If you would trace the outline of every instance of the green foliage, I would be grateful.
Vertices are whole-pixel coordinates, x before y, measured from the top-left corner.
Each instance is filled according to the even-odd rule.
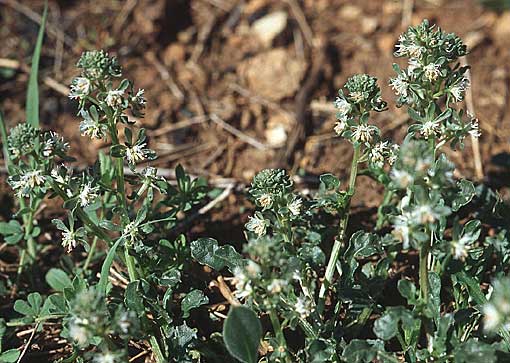
[[[236,307],[232,307],[224,323],[223,330],[223,338],[228,351],[236,358],[245,363],[257,363],[258,349],[262,335],[262,328],[259,320],[256,314],[248,308],[241,306]]]
[[[33,53],[30,74],[27,91],[26,108],[26,115],[27,123],[36,129],[39,128],[39,97],[38,76],[39,64],[45,30],[48,8],[47,0],[45,4],[37,39]]]

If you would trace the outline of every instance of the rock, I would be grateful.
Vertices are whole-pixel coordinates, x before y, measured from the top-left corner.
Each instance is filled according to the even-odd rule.
[[[341,8],[340,12],[340,16],[345,19],[348,20],[354,20],[358,18],[362,13],[362,9],[358,7],[353,5],[345,5]]]
[[[289,52],[282,48],[277,48],[258,55],[242,62],[238,67],[237,72],[245,81],[249,89],[254,93],[258,95],[274,101],[278,101],[286,97],[294,95],[298,88],[306,70],[306,66],[303,61],[290,55]]]
[[[280,147],[284,145],[287,139],[287,133],[283,124],[276,124],[266,130],[265,133],[267,144],[273,147]]]
[[[361,22],[361,26],[362,32],[363,34],[368,35],[372,34],[376,30],[378,26],[378,22],[376,18],[372,17],[364,17]]]
[[[283,11],[278,11],[269,14],[257,20],[253,23],[251,27],[253,32],[257,35],[264,45],[270,46],[274,38],[284,30],[287,24],[287,13]]]
[[[175,44],[171,44],[167,47],[166,48],[163,53],[163,61],[165,65],[169,66],[173,64],[181,62],[185,60],[186,53],[185,48],[182,44],[176,43]]]

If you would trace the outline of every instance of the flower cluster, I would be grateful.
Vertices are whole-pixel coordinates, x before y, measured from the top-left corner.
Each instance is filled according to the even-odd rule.
[[[510,331],[510,279],[506,277],[504,278],[499,278],[492,282],[492,289],[489,301],[483,306],[483,326],[486,331],[494,333],[501,329],[508,331]]]

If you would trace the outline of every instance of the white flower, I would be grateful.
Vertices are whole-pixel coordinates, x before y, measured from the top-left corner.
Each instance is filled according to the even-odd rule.
[[[430,81],[436,81],[440,74],[440,65],[434,63],[430,63],[430,64],[424,66],[423,68],[425,77]]]
[[[398,75],[397,77],[390,80],[390,85],[395,92],[397,96],[402,96],[407,97],[408,95],[409,82],[401,75]]]
[[[340,120],[335,123],[334,130],[337,135],[341,135],[343,131],[345,131],[348,125],[347,124],[344,120]]]
[[[480,137],[481,133],[480,131],[478,119],[474,118],[471,121],[470,130],[468,131],[470,135],[476,138]]]
[[[78,77],[73,80],[73,81],[70,87],[70,89],[69,98],[74,99],[81,99],[83,98],[90,93],[90,87],[91,85],[90,80],[84,77]]]
[[[487,331],[494,331],[498,328],[502,321],[502,318],[499,312],[495,306],[491,303],[488,303],[483,306],[484,322],[484,329]]]
[[[297,197],[288,205],[288,208],[292,215],[297,216],[300,214],[301,209],[302,205],[302,201],[301,198]]]
[[[273,202],[273,200],[271,194],[265,193],[258,198],[258,201],[263,208],[267,208],[271,206]]]
[[[400,147],[398,144],[393,144],[390,149],[388,159],[388,163],[390,166],[394,164],[396,161],[397,160]]]
[[[426,139],[427,139],[431,136],[436,135],[439,133],[440,129],[440,122],[432,120],[429,120],[422,124],[420,130],[421,135]]]
[[[260,218],[256,215],[257,216],[253,217],[250,216],[247,225],[246,223],[246,228],[250,231],[251,231],[258,235],[259,237],[265,234],[267,225],[265,220]]]
[[[458,241],[452,241],[451,246],[452,244],[452,252],[454,259],[464,261],[468,254],[469,247],[466,243],[466,241],[467,237],[463,237]]]
[[[410,237],[409,218],[407,214],[405,214],[395,217],[394,222],[394,228],[393,233],[403,244],[403,249],[408,249],[410,244]]]
[[[407,52],[410,57],[415,58],[420,58],[422,54],[425,50],[425,48],[421,46],[414,44],[412,44],[407,47]]]
[[[295,309],[298,314],[304,319],[308,317],[311,313],[312,311],[309,300],[303,297],[298,297],[295,305]]]
[[[144,94],[144,89],[139,89],[135,95],[132,99],[132,103],[133,102],[140,106],[145,106],[146,102],[146,100]]]
[[[287,287],[287,283],[285,280],[279,279],[273,279],[271,283],[267,286],[267,291],[271,293],[272,294],[276,294],[281,292],[286,285]]]
[[[86,207],[92,203],[98,196],[97,191],[98,193],[99,187],[93,187],[91,183],[90,182],[88,183],[83,185],[81,190],[79,194],[80,206],[82,207]]]
[[[146,157],[144,148],[146,147],[146,143],[142,143],[142,144],[135,145],[126,149],[126,157],[128,161],[130,164],[134,164],[138,162],[138,161],[142,161],[147,158]]]
[[[34,170],[28,172],[22,176],[22,178],[26,184],[32,188],[42,185],[45,181],[45,176],[43,175],[41,170]]]
[[[457,102],[461,102],[464,98],[465,92],[469,86],[469,81],[465,76],[462,80],[452,87],[450,89],[450,93]]]
[[[353,135],[354,140],[360,142],[370,142],[372,139],[372,134],[376,129],[376,127],[372,125],[361,124],[357,126],[356,125]]]
[[[364,96],[362,92],[356,91],[349,93],[350,98],[355,102],[358,103],[364,100]]]
[[[79,346],[83,346],[87,344],[89,339],[89,332],[86,327],[88,323],[87,319],[74,318],[70,324],[69,329],[69,334],[72,340],[78,344]]]
[[[110,352],[104,352],[100,354],[99,354],[94,357],[94,363],[115,363],[115,360],[116,358],[114,354]]]
[[[421,205],[414,209],[412,213],[412,217],[416,223],[422,224],[433,223],[437,218],[438,217],[436,213],[435,213],[430,205]]]
[[[123,236],[124,236],[128,237],[130,241],[134,241],[138,236],[138,226],[134,223],[136,222],[131,222],[127,224],[123,230]]]
[[[122,90],[110,90],[107,94],[105,101],[106,101],[107,105],[113,108],[116,108],[122,105],[124,91]]]
[[[48,157],[56,153],[65,153],[69,148],[69,143],[65,142],[63,137],[62,137],[55,132],[51,131],[45,135],[45,139],[43,144],[42,149],[43,156]]]
[[[257,275],[261,272],[261,268],[260,267],[257,263],[251,260],[249,260],[249,261],[245,267],[245,271],[246,271],[248,277],[253,278],[257,277]]]
[[[384,142],[380,142],[373,146],[370,152],[370,161],[374,164],[379,167],[383,167],[384,163],[384,157],[388,150],[388,143],[389,142],[385,141]]]
[[[101,125],[92,118],[88,111],[84,110],[80,110],[80,115],[84,120],[80,124],[80,131],[83,136],[88,136],[93,139],[101,139],[104,135],[103,129]]]
[[[239,299],[244,299],[248,297],[253,293],[253,289],[250,281],[248,277],[245,273],[242,268],[235,268],[233,272],[235,277],[235,285],[236,289],[234,295]]]
[[[422,67],[422,65],[418,59],[414,58],[410,58],[408,62],[408,71],[409,73],[413,73],[416,69],[418,69]]]
[[[62,235],[62,246],[67,248],[67,252],[70,253],[77,245],[77,240],[76,240],[74,232],[69,231],[65,231]]]
[[[51,170],[50,174],[51,176],[57,183],[62,184],[67,184],[67,183],[66,179],[62,176],[61,177],[60,171],[63,167],[62,165],[58,165],[53,169]]]
[[[351,106],[349,102],[342,98],[338,97],[337,97],[334,103],[335,107],[337,108],[338,112],[340,115],[345,117],[350,111],[351,110]]]
[[[393,181],[397,183],[397,185],[401,188],[408,188],[406,187],[413,183],[414,179],[412,175],[406,171],[394,169],[391,173],[390,175]]]

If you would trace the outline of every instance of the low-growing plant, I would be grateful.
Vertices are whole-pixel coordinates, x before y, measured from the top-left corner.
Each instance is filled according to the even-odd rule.
[[[26,121],[7,132],[2,119],[3,152],[9,174],[8,182],[19,202],[17,213],[0,227],[6,243],[19,251],[19,267],[15,279],[8,280],[9,287],[29,286],[20,290],[7,318],[0,320],[0,362],[17,362],[27,352],[12,348],[12,333],[20,327],[31,326],[34,334],[55,323],[62,327],[59,333],[69,347],[59,362],[125,362],[150,351],[150,360],[158,362],[419,362],[502,362],[510,359],[510,302],[508,272],[510,251],[507,204],[491,189],[456,177],[454,164],[446,157],[445,148],[462,149],[466,137],[480,137],[478,122],[460,107],[470,82],[458,59],[468,53],[460,38],[424,22],[400,35],[394,56],[408,59],[405,67],[394,64],[396,76],[388,82],[397,95],[397,106],[406,108],[412,122],[401,144],[385,139],[373,120],[374,113],[387,111],[376,78],[363,74],[350,77],[334,102],[338,112],[333,132],[352,145],[352,161],[347,184],[331,173],[321,175],[315,193],[301,193],[285,170],[266,169],[255,175],[247,194],[257,208],[245,225],[246,242],[241,256],[234,247],[206,237],[187,243],[185,217],[207,197],[206,181],[189,177],[180,166],[175,168],[175,184],[158,175],[158,169],[147,165],[157,154],[149,148],[145,130],[132,120],[143,117],[145,94],[124,78],[118,60],[103,51],[85,51],[77,63],[81,74],[73,80],[69,97],[77,102],[80,134],[107,146],[108,152],[99,151],[96,163],[80,170],[69,155],[70,145],[56,132],[39,128],[37,109],[32,105]],[[383,197],[376,214],[367,223],[371,230],[361,230],[352,221],[351,199],[358,193],[357,182],[361,174],[379,182]],[[210,301],[203,271],[231,272],[233,293],[222,287],[231,305],[222,329],[218,317],[200,308]],[[46,233],[61,235],[62,256],[56,266],[49,269],[40,266],[47,247],[40,237]],[[49,201],[63,207],[65,215],[48,223],[39,215],[42,204]],[[37,105],[37,76],[31,77],[29,99]],[[49,290],[38,285],[37,274],[44,270]]]
[[[468,53],[461,39],[425,22],[400,35],[394,56],[408,58],[406,68],[394,63],[395,76],[389,83],[397,95],[397,106],[406,108],[412,122],[401,145],[382,138],[379,128],[370,121],[373,113],[386,110],[376,78],[364,74],[350,77],[334,102],[338,112],[334,132],[354,146],[348,185],[342,189],[340,179],[330,174],[321,175],[319,192],[313,197],[301,196],[294,188],[290,177],[282,170],[264,170],[254,178],[249,193],[258,209],[246,225],[248,243],[244,249],[250,258],[246,265],[235,273],[237,297],[261,316],[268,315],[272,326],[265,334],[267,362],[288,362],[494,362],[508,357],[509,343],[506,280],[490,281],[505,274],[508,268],[508,245],[505,216],[506,208],[494,193],[465,179],[454,178],[455,166],[442,151],[446,147],[462,149],[467,136],[480,137],[478,121],[460,107],[469,83],[466,72],[468,68],[459,64],[459,58]],[[350,202],[356,191],[357,176],[362,174],[378,181],[385,192],[372,230],[356,230],[356,226],[349,225]],[[296,341],[289,331],[299,331],[305,339]],[[496,230],[496,235],[487,235],[488,227]],[[489,292],[480,285],[491,283]]]

